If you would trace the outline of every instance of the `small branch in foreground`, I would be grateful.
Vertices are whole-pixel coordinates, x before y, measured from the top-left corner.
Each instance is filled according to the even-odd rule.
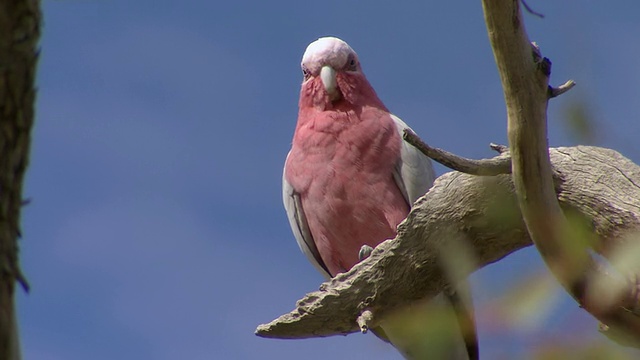
[[[498,158],[475,160],[464,158],[441,149],[431,147],[421,140],[414,132],[409,129],[404,129],[403,139],[415,147],[428,157],[454,170],[473,175],[486,176],[492,176],[511,173],[511,162],[510,158]]]

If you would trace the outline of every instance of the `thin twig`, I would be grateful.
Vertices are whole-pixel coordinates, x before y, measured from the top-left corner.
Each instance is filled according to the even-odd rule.
[[[30,291],[30,285],[26,277],[23,273],[21,269],[19,267],[14,271],[16,272],[15,277],[18,282],[21,286],[25,293],[29,293]]]
[[[556,88],[549,86],[549,98],[554,98],[563,94],[568,91],[572,89],[576,84],[573,80],[568,80],[568,81],[561,85]]]
[[[464,158],[441,149],[431,147],[425,143],[411,130],[405,128],[403,139],[415,147],[428,157],[454,170],[473,175],[488,176],[492,176],[511,173],[511,162],[509,157],[476,160]]]
[[[540,18],[544,18],[545,17],[544,14],[534,11],[527,3],[525,0],[520,0],[527,12],[531,14]]]
[[[508,152],[509,150],[508,146],[493,143],[489,143],[491,144],[489,145],[491,149],[501,154]]]

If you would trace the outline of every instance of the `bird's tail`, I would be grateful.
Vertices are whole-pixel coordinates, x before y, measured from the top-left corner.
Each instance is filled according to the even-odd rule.
[[[447,297],[452,306],[454,312],[465,344],[467,355],[470,360],[479,360],[479,349],[473,304],[470,292],[469,284],[465,281],[462,287],[458,286],[458,289],[451,294],[448,294]]]

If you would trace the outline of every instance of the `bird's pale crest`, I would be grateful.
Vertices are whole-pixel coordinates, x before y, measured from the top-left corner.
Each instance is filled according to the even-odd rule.
[[[311,43],[307,48],[303,56],[301,65],[303,69],[308,71],[314,76],[319,74],[322,66],[329,66],[336,70],[342,69],[346,66],[348,61],[353,60],[357,63],[357,54],[347,43],[340,39],[335,37],[323,37]]]

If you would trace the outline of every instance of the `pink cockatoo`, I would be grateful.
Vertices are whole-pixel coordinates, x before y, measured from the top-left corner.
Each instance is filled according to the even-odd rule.
[[[383,241],[395,237],[397,225],[408,215],[411,205],[432,186],[435,176],[430,160],[402,139],[402,132],[409,127],[386,108],[364,75],[357,55],[347,43],[335,37],[324,37],[310,44],[304,53],[301,64],[304,77],[300,94],[298,119],[291,150],[287,156],[283,177],[283,200],[294,235],[302,251],[319,271],[328,278],[347,271],[359,261],[359,252],[364,245],[374,247]],[[445,304],[445,310],[453,313],[456,329],[448,339],[437,339],[441,346],[432,358],[455,359],[477,358],[477,344],[474,325],[470,335],[463,336],[459,320],[473,324],[473,318],[469,309],[470,301],[464,302],[456,295],[441,295],[430,301]],[[384,334],[406,357],[424,356],[422,349],[416,350],[416,340],[404,341],[401,335],[394,335],[399,326],[387,326],[383,324]]]

